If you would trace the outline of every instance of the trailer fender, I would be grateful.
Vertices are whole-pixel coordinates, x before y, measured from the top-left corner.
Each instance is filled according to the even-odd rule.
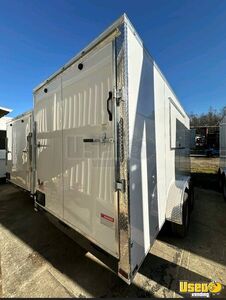
[[[184,193],[188,193],[190,184],[190,177],[185,176],[187,177],[183,177],[179,179],[181,180],[175,180],[171,185],[169,189],[168,194],[166,206],[166,220],[182,225],[183,221],[183,217],[182,212],[183,204],[185,197],[184,198]]]

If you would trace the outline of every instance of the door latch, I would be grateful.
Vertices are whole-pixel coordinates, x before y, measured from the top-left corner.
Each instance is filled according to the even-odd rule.
[[[107,139],[106,134],[105,132],[102,138],[89,138],[83,139],[83,142],[88,143],[113,143],[114,141],[114,139],[112,137],[108,138]]]
[[[121,179],[121,180],[116,182],[116,190],[118,191],[122,191],[120,192],[125,193],[126,187],[126,183],[125,179]]]
[[[114,98],[116,99],[116,103],[118,107],[119,106],[121,101],[122,101],[123,97],[123,90],[121,89],[117,90],[116,88],[114,91]]]

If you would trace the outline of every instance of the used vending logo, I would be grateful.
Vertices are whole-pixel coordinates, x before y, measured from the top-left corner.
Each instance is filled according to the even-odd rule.
[[[189,294],[193,297],[203,297],[210,298],[212,294],[213,295],[219,295],[221,291],[223,288],[222,284],[219,282],[213,281],[209,283],[203,282],[196,282],[180,281],[179,292],[181,293],[185,293]]]

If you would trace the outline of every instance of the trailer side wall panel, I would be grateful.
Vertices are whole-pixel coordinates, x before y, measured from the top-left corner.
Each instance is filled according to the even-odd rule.
[[[130,190],[129,195],[130,211],[131,233],[131,268],[132,270],[139,266],[149,250],[158,229],[158,209],[156,183],[156,152],[155,129],[154,98],[154,72],[153,63],[146,51],[144,49],[141,42],[134,34],[131,28],[128,25],[128,92],[129,122],[129,167],[129,186]]]
[[[131,235],[131,271],[139,267],[149,250],[166,219],[166,212],[169,208],[169,221],[173,214],[181,216],[181,207],[183,194],[185,189],[184,184],[188,183],[190,168],[189,161],[189,119],[164,77],[144,47],[142,42],[132,27],[128,26],[127,34],[128,52],[128,85],[129,129],[129,193],[130,213]],[[171,201],[168,209],[168,201]]]

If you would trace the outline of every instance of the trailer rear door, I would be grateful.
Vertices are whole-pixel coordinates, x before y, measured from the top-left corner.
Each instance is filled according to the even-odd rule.
[[[40,201],[46,209],[62,220],[63,216],[63,191],[62,168],[62,110],[61,87],[61,77],[59,76],[48,83],[41,89],[39,89],[35,94],[34,117],[35,121],[36,135],[36,190],[44,194],[45,196],[45,201]]]
[[[6,149],[5,151],[6,147],[5,143],[6,137],[6,131],[4,130],[0,130],[0,178],[4,178],[6,174],[6,165],[5,167],[6,163],[5,159],[6,157]]]
[[[31,162],[29,154],[30,149],[29,136],[31,132],[31,114],[27,114],[17,119],[7,126],[8,148],[7,163],[7,170],[10,174],[10,181],[26,190],[31,191]]]
[[[113,73],[113,46],[111,42],[106,45],[92,51],[85,56],[80,62],[76,63],[62,73],[63,124],[63,164],[64,200],[63,210],[64,220],[71,224],[77,230],[101,247],[116,257],[118,256],[117,233],[117,200],[115,190],[114,142],[114,116],[112,96],[114,78]]]

